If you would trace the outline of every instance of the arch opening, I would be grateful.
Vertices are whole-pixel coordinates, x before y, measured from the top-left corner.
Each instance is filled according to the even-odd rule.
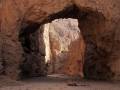
[[[77,19],[79,23],[79,27],[80,29],[85,42],[86,47],[84,59],[84,74],[85,78],[100,79],[104,79],[109,78],[114,74],[111,71],[109,65],[108,67],[108,62],[109,61],[105,60],[108,56],[108,53],[110,53],[110,50],[108,50],[103,46],[107,43],[103,44],[101,41],[99,44],[99,39],[100,39],[104,30],[102,30],[102,28],[105,24],[105,18],[103,14],[97,11],[94,11],[89,8],[83,8],[79,9],[75,6],[74,5],[70,7],[69,7],[62,11],[55,14],[50,15],[42,21],[39,23],[35,23],[36,27],[31,30],[29,30],[29,28],[31,29],[32,24],[26,23],[27,24],[28,24],[27,28],[23,30],[21,28],[21,32],[25,32],[21,34],[20,33],[20,38],[24,37],[25,40],[23,41],[21,39],[21,42],[25,42],[25,43],[21,45],[29,50],[23,49],[26,54],[27,51],[27,53],[31,52],[30,46],[26,44],[30,43],[30,39],[29,35],[32,33],[33,34],[35,30],[35,33],[39,30],[38,29],[38,28],[46,23],[50,22],[56,19],[65,18],[70,18]],[[42,55],[43,57],[41,58],[44,58],[43,63],[45,63],[45,45],[41,45],[41,47],[43,51]],[[38,76],[43,74],[40,73],[45,73],[42,75],[45,75],[47,73],[43,71],[38,74]],[[37,61],[38,60],[34,60],[36,58],[32,59],[38,63],[40,59]],[[33,24],[37,21],[33,21],[35,22],[29,22]],[[37,32],[37,35],[35,34],[35,37],[39,36]],[[39,51],[36,50],[35,52],[38,54]],[[37,47],[39,47],[40,46],[38,43]],[[42,28],[40,32],[42,32],[43,34]],[[44,67],[43,65],[44,69],[45,69],[45,64]],[[37,38],[37,39],[39,42],[38,37]],[[35,40],[34,38],[33,42]],[[103,45],[100,44],[102,43]],[[39,64],[38,66],[40,66]],[[39,67],[38,69],[40,69]],[[26,55],[25,56],[26,58]]]

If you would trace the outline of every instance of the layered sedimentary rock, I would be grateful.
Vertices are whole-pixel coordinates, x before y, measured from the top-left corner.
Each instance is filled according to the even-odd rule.
[[[62,73],[75,76],[80,75],[82,78],[83,74],[84,57],[85,49],[85,44],[79,28],[78,27],[78,20],[76,19],[72,19],[68,18],[70,19],[58,19],[49,24],[49,37],[50,45],[51,57],[49,61],[47,62],[50,64],[48,64],[50,68],[48,68],[49,74],[50,72],[53,73],[60,73],[58,74]]]
[[[87,45],[87,48],[85,62],[84,70],[86,78],[105,79],[120,79],[120,68],[119,70],[120,62],[119,64],[120,58],[120,54],[119,56],[120,48],[120,41],[119,37],[120,27],[120,9],[119,11],[120,5],[120,0],[58,0],[6,0],[1,0],[2,6],[1,13],[2,11],[1,18],[0,16],[1,21],[0,44],[0,52],[4,52],[5,53],[0,53],[0,62],[6,62],[3,64],[4,70],[4,75],[11,77],[18,77],[21,70],[19,67],[21,63],[24,59],[22,53],[23,55],[24,51],[20,42],[19,41],[19,33],[24,24],[30,26],[37,23],[37,24],[41,25],[45,23],[49,22],[57,18],[75,18],[79,20],[79,26],[83,35],[84,38]],[[34,31],[35,29],[36,28],[31,29]]]

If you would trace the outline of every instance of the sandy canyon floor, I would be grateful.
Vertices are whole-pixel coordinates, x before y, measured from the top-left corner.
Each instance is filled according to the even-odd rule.
[[[70,80],[68,79],[71,79],[64,76],[52,75],[53,76],[49,76],[45,78],[35,78],[19,81],[15,81],[9,80],[5,78],[4,79],[3,81],[0,76],[0,80],[1,78],[0,85],[0,90],[120,90],[120,82],[118,81],[99,81],[85,80],[75,81],[77,82],[77,86],[73,86],[69,85]]]

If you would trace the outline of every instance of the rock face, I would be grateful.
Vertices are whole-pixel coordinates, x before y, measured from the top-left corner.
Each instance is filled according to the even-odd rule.
[[[43,29],[41,26],[36,32],[28,33],[24,32],[26,31],[21,32],[20,36],[19,34],[21,45],[22,43],[23,51],[24,51],[23,55],[24,59],[20,66],[21,72],[21,74],[20,72],[22,78],[27,77],[31,77],[45,75],[45,46],[43,38]]]
[[[51,59],[52,60],[48,61],[50,67],[53,67],[47,70],[52,72],[50,73],[60,73],[58,74],[62,73],[75,76],[80,75],[82,78],[83,74],[83,68],[84,60],[85,44],[83,38],[80,32],[80,29],[78,27],[78,23],[77,19],[72,19],[68,18],[70,19],[58,19],[49,24],[49,34],[51,53]]]
[[[3,73],[3,66],[2,63],[3,65],[2,57],[0,57],[0,73]],[[1,11],[2,5],[0,0],[0,17],[2,16],[2,9]],[[0,50],[0,55],[2,55],[2,44],[0,43],[0,48],[1,52]],[[1,17],[0,20],[0,36],[1,37],[1,21]],[[0,41],[1,42],[2,42],[2,38],[1,38],[0,38]]]
[[[23,48],[19,40],[19,36],[20,32],[24,26],[25,24],[29,28],[24,30],[27,32],[30,31],[36,31],[35,27],[30,30],[28,29],[33,25],[41,25],[45,23],[49,22],[57,18],[73,18],[78,19],[80,28],[83,36],[85,40],[87,47],[85,59],[84,70],[85,75],[87,78],[102,79],[114,79],[119,80],[120,78],[120,68],[119,70],[120,62],[120,54],[119,56],[120,48],[120,39],[119,34],[120,30],[120,9],[119,11],[120,5],[120,0],[58,0],[7,0],[1,0],[2,6],[0,13],[1,13],[0,18],[1,22],[0,29],[0,52],[2,52],[0,56],[0,62],[5,63],[2,66],[4,70],[4,75],[8,76],[12,78],[14,77],[15,78],[19,77],[19,72],[20,74],[21,70],[19,67],[24,60],[23,54],[24,52]]]

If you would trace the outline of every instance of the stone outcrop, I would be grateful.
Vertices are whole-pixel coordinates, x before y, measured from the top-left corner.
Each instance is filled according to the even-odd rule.
[[[20,72],[21,71],[19,67],[21,63],[24,59],[22,54],[24,53],[21,43],[19,41],[19,33],[22,27],[23,28],[25,24],[29,27],[33,25],[33,24],[37,24],[41,25],[45,23],[49,22],[57,18],[74,18],[78,19],[80,28],[86,44],[87,46],[85,62],[84,69],[85,76],[88,78],[101,79],[120,79],[120,68],[119,70],[120,62],[119,64],[120,58],[120,54],[119,56],[120,48],[120,39],[119,34],[120,30],[120,9],[119,11],[120,5],[120,0],[58,0],[7,0],[1,0],[2,6],[2,7],[0,12],[2,12],[0,19],[1,19],[0,38],[0,52],[2,52],[0,56],[0,62],[6,62],[3,64],[4,70],[4,75],[14,78],[18,77]],[[36,30],[36,28],[32,28],[32,32]]]
[[[83,76],[83,70],[84,60],[85,44],[82,36],[80,32],[80,29],[78,27],[78,23],[77,19],[72,19],[68,18],[70,19],[58,19],[49,24],[49,35],[51,54],[51,58],[48,62],[48,64],[50,68],[48,68],[48,72],[55,73],[59,73],[71,75],[75,76],[80,75],[82,78]]]

